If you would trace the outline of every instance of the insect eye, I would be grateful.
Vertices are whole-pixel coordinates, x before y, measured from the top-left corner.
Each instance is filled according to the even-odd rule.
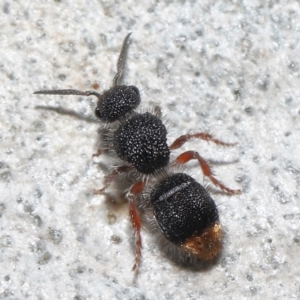
[[[139,89],[137,87],[133,86],[129,86],[129,89],[130,87],[133,91],[134,92],[136,93],[138,97],[140,96]]]
[[[141,100],[140,97],[139,89],[137,87],[133,86],[128,86],[124,94],[124,98],[127,98],[125,99],[124,99],[128,104],[129,106],[132,110],[136,108],[140,103]],[[125,96],[126,93],[126,97]]]

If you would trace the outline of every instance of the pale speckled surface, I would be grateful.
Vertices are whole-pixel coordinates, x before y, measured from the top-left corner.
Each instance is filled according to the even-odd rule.
[[[0,25],[1,60],[0,64],[1,100],[0,143],[1,147],[0,184],[2,195],[0,202],[0,298],[11,299],[267,299],[300,299],[300,268],[299,264],[300,238],[300,163],[298,146],[300,142],[299,56],[300,26],[300,5],[298,1],[218,1],[214,4],[210,1],[161,1],[130,1],[117,3],[113,1],[28,1],[2,1]],[[240,143],[236,148],[221,148],[197,140],[185,145],[182,149],[197,149],[213,164],[217,177],[231,187],[243,189],[243,195],[232,197],[217,193],[212,194],[220,209],[221,220],[226,230],[225,249],[219,262],[208,270],[192,272],[172,263],[163,255],[150,232],[143,231],[143,259],[138,279],[134,282],[130,269],[133,263],[132,235],[125,205],[114,206],[107,198],[92,195],[93,188],[100,187],[103,171],[91,158],[97,147],[97,124],[49,111],[35,109],[35,105],[55,106],[73,110],[82,116],[92,117],[95,102],[78,97],[34,96],[33,91],[45,88],[73,88],[88,90],[96,81],[103,90],[111,85],[116,61],[122,40],[129,31],[133,32],[124,82],[136,84],[143,92],[144,105],[159,104],[168,118],[173,138],[188,131],[208,131],[225,140]],[[102,161],[104,166],[109,167],[108,162]],[[200,183],[203,177],[198,173]]]

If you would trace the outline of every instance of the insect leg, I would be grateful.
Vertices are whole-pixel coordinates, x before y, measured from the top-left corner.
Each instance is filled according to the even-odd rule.
[[[211,169],[207,162],[206,163],[205,159],[200,156],[198,152],[194,151],[187,151],[179,155],[173,163],[174,164],[184,164],[191,160],[196,159],[197,159],[204,175],[207,176],[214,185],[217,186],[224,191],[229,194],[240,194],[242,190],[233,190],[227,187],[222,183],[214,177]]]
[[[218,145],[227,146],[233,146],[237,144],[235,143],[227,143],[215,138],[211,135],[207,133],[203,133],[199,132],[201,133],[187,134],[183,135],[176,139],[169,147],[170,150],[178,149],[179,148],[185,143],[191,139],[194,138],[198,138],[204,140],[213,142]]]

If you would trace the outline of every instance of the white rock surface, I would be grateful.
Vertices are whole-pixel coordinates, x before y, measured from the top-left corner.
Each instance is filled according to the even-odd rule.
[[[300,177],[300,120],[299,77],[300,1],[144,1],[52,1],[22,1],[2,1],[0,24],[0,95],[1,101],[0,120],[0,186],[2,195],[0,199],[0,298],[5,299],[258,299],[300,299],[300,201],[299,197]],[[171,140],[184,133],[194,131],[207,131],[226,141],[238,142],[238,147],[226,148],[194,140],[181,148],[197,150],[210,161],[218,178],[232,188],[243,188],[243,195],[231,197],[215,191],[212,195],[219,207],[221,220],[226,232],[222,258],[207,270],[191,271],[173,263],[162,253],[150,231],[143,230],[143,256],[139,274],[136,280],[130,270],[134,261],[133,240],[126,204],[116,204],[102,196],[93,196],[93,189],[101,187],[103,175],[109,168],[111,162],[101,160],[100,167],[92,157],[97,148],[99,123],[91,121],[95,104],[94,98],[32,95],[34,91],[43,89],[72,88],[89,91],[96,82],[100,91],[111,86],[116,61],[123,38],[130,30],[132,34],[124,82],[137,85],[143,92],[144,108],[159,104],[171,128]],[[79,117],[34,108],[38,105],[63,108],[78,113]],[[201,181],[202,176],[196,164],[190,164]],[[123,193],[112,189],[112,195]]]

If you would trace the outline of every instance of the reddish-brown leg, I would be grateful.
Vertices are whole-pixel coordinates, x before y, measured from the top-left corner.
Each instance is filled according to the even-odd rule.
[[[207,133],[196,133],[192,134],[186,134],[181,136],[174,141],[169,147],[170,150],[178,149],[179,148],[185,143],[189,140],[193,138],[197,138],[202,139],[207,141],[211,141],[215,143],[216,144],[224,146],[233,146],[237,144],[235,143],[227,143],[220,140],[216,139],[211,135]]]
[[[206,161],[200,156],[198,152],[192,151],[187,151],[179,155],[173,163],[174,164],[184,164],[191,160],[196,159],[197,159],[199,163],[202,170],[203,174],[209,178],[213,184],[217,186],[229,194],[239,194],[242,192],[239,190],[233,190],[227,187],[213,176],[212,173],[211,169]]]
[[[135,203],[134,202],[137,196],[143,191],[145,184],[146,183],[142,181],[138,181],[131,187],[127,195],[127,198],[129,202],[129,210],[131,222],[134,230],[135,240],[135,262],[132,271],[136,270],[139,264],[141,255],[141,250],[142,244],[140,232],[141,225],[139,217],[135,207]]]
[[[104,151],[100,148],[98,148],[97,153],[93,154],[92,157],[96,157],[100,156],[103,152]]]
[[[124,173],[130,172],[133,168],[132,166],[120,166],[115,168],[114,168],[112,172],[104,177],[103,184],[104,185],[103,188],[94,191],[94,194],[101,194],[106,190],[104,189],[108,188],[111,183],[115,178],[115,177],[120,175]]]

